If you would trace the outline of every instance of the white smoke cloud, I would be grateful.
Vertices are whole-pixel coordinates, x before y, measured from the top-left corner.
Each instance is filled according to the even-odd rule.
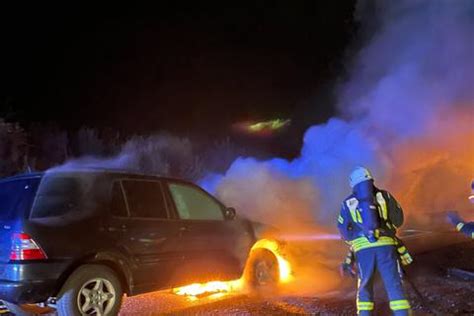
[[[167,134],[160,134],[145,137],[137,136],[132,138],[123,144],[118,154],[108,158],[99,158],[95,156],[87,156],[71,160],[59,166],[49,170],[65,170],[87,168],[101,168],[130,170],[143,173],[162,175],[166,176],[173,175],[180,175],[183,177],[193,178],[195,173],[199,174],[202,172],[193,152],[193,147],[189,139],[182,138]]]
[[[339,92],[340,97],[339,108],[343,114],[353,120],[362,121],[371,127],[380,129],[386,134],[397,137],[416,137],[426,132],[425,127],[444,111],[456,107],[472,107],[474,96],[472,85],[474,81],[474,46],[472,42],[474,35],[474,6],[472,1],[438,1],[404,1],[388,2],[360,1],[357,12],[362,23],[374,17],[370,15],[376,12],[377,21],[381,21],[374,36],[367,46],[362,49],[356,60],[351,77]],[[372,3],[376,7],[369,11],[367,3]]]

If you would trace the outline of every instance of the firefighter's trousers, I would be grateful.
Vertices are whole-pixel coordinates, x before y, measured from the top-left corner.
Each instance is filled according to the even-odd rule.
[[[403,289],[402,282],[399,271],[398,258],[395,246],[388,245],[364,249],[357,251],[356,256],[359,272],[357,300],[357,309],[359,315],[372,315],[374,308],[374,293],[373,289],[374,283],[374,278],[378,272],[384,284],[390,303],[390,307],[395,315],[410,315],[410,306]]]

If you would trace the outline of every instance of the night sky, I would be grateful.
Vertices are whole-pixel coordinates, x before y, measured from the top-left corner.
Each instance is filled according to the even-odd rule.
[[[299,136],[310,124],[322,122],[334,113],[333,85],[343,76],[356,26],[353,20],[354,1],[252,1],[250,6],[210,5],[167,4],[160,7],[132,7],[115,4],[107,8],[77,4],[22,6],[3,8],[0,12],[1,51],[0,56],[0,94],[1,116],[27,124],[34,122],[52,122],[64,128],[72,129],[85,125],[93,127],[118,129],[123,133],[149,133],[165,130],[178,134],[196,134],[213,137],[230,133],[229,125],[238,121],[251,119],[292,118],[291,136]]]

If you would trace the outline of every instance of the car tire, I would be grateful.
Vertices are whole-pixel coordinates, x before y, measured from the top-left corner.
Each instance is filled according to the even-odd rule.
[[[120,309],[122,301],[123,291],[121,283],[113,270],[106,266],[93,264],[90,264],[81,266],[72,273],[66,281],[59,293],[56,308],[59,316],[64,316],[99,315],[106,316],[113,315],[117,315]]]
[[[275,255],[271,251],[264,249],[256,249],[251,252],[247,263],[244,275],[247,284],[250,290],[255,293],[266,294],[275,292],[277,289],[279,281],[279,270],[278,261]]]

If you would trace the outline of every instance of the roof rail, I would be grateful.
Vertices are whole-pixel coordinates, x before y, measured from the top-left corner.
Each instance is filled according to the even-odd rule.
[[[146,173],[142,171],[133,169],[110,168],[102,167],[87,166],[75,167],[71,167],[61,168],[61,166],[58,167],[50,169],[46,171],[57,172],[77,172],[86,171],[93,172],[95,171],[100,172],[121,173],[125,173],[139,175],[152,176],[161,177],[165,177],[164,175],[160,174],[150,173]]]

